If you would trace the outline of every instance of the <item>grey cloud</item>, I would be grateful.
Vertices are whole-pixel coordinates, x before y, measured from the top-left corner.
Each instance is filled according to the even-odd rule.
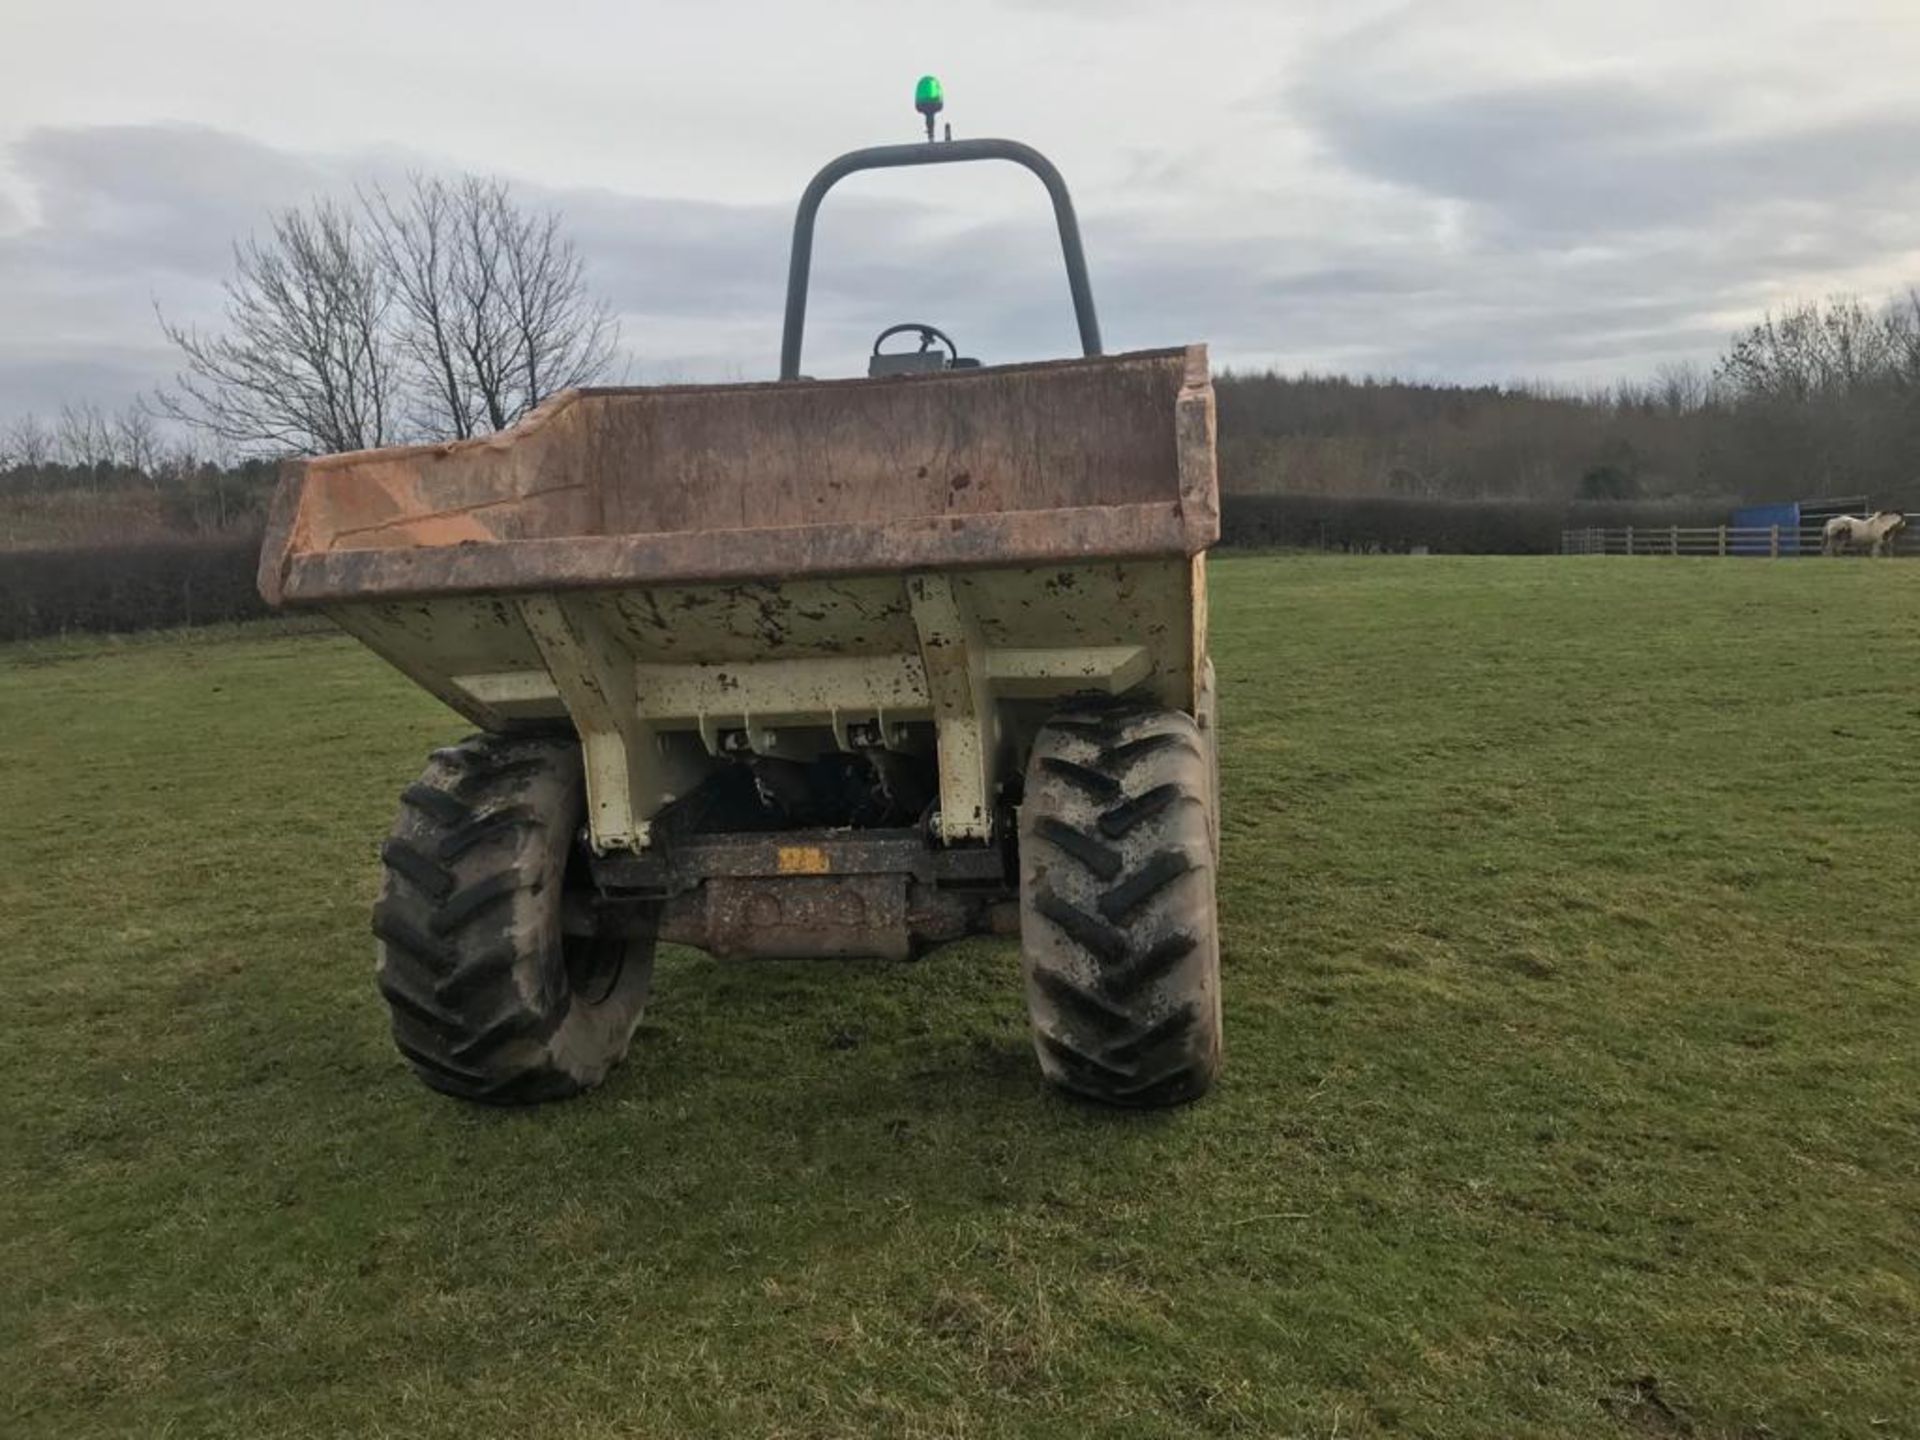
[[[199,127],[159,125],[32,130],[15,148],[13,160],[32,184],[39,224],[13,242],[27,258],[104,267],[132,260],[145,272],[176,271],[196,277],[221,267],[234,237],[258,226],[268,208],[296,202],[341,182],[339,170],[226,133]]]
[[[1601,376],[1643,370],[1667,358],[1709,358],[1726,343],[1730,316],[1755,315],[1785,292],[1819,293],[1836,274],[1894,268],[1911,255],[1920,206],[1920,108],[1885,109],[1844,120],[1806,121],[1785,102],[1762,122],[1729,108],[1737,76],[1699,75],[1692,84],[1587,77],[1499,83],[1452,77],[1403,17],[1355,28],[1302,59],[1273,114],[1300,127],[1317,148],[1323,182],[1343,177],[1375,189],[1397,226],[1354,235],[1363,264],[1353,287],[1337,287],[1308,312],[1285,301],[1286,287],[1267,287],[1252,310],[1309,341],[1338,329],[1348,363],[1367,354],[1395,369],[1463,378],[1498,378],[1537,373]],[[1419,283],[1398,300],[1366,283],[1375,269]]]
[[[170,374],[172,363],[153,312],[156,302],[184,320],[212,318],[235,239],[261,227],[269,209],[349,185],[349,164],[289,154],[236,136],[200,127],[160,125],[42,129],[30,132],[11,151],[13,167],[25,183],[27,202],[0,234],[0,418],[28,410],[45,412],[82,397],[116,408]]]
[[[1730,212],[1796,204],[1911,207],[1919,192],[1912,157],[1920,151],[1920,111],[1767,131],[1735,130],[1707,101],[1624,83],[1587,80],[1432,95],[1406,95],[1344,78],[1340,85],[1316,80],[1292,92],[1289,110],[1306,124],[1333,159],[1359,173],[1435,197],[1469,202],[1484,222],[1548,242],[1570,244],[1603,239],[1621,232],[1707,224]]]
[[[171,358],[161,346],[91,345],[81,349],[50,347],[0,348],[0,425],[29,411],[49,420],[67,402],[90,400],[114,410],[127,403],[169,373]]]

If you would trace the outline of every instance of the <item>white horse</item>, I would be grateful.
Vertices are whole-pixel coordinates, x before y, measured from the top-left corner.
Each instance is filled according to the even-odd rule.
[[[1908,524],[1902,512],[1881,510],[1868,517],[1844,515],[1831,518],[1824,527],[1823,553],[1830,556],[1864,550],[1874,557],[1891,556],[1898,535]]]

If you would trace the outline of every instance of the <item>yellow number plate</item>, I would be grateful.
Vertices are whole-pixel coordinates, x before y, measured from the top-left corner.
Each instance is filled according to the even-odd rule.
[[[823,848],[811,846],[783,846],[778,848],[777,857],[778,870],[780,874],[824,874],[830,871],[829,857]]]

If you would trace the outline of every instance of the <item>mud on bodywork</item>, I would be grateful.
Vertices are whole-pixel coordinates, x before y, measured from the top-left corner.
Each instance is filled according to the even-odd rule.
[[[903,960],[937,943],[975,933],[1015,933],[1018,924],[1010,859],[1003,847],[934,848],[918,826],[858,831],[780,831],[757,835],[734,832],[665,839],[646,855],[608,855],[595,860],[595,881],[614,904],[635,904],[662,939],[692,945],[722,958],[870,956]]]

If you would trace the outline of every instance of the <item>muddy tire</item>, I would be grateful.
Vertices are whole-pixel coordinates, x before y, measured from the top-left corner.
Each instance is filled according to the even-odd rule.
[[[378,984],[391,1012],[393,1040],[425,1084],[460,1098],[498,1104],[528,1103],[570,1096],[597,1085],[624,1056],[642,1015],[651,978],[653,943],[649,937],[568,935],[562,922],[587,894],[580,835],[586,800],[577,741],[479,735],[434,753],[423,776],[403,793],[399,817],[381,853],[386,872],[372,922],[378,945]]]
[[[1077,703],[1042,726],[1032,750],[1020,814],[1022,958],[1035,1048],[1046,1078],[1070,1091],[1118,1106],[1166,1106],[1193,1100],[1210,1088],[1221,1061],[1221,1021],[1212,811],[1211,740],[1187,714],[1123,702]]]

